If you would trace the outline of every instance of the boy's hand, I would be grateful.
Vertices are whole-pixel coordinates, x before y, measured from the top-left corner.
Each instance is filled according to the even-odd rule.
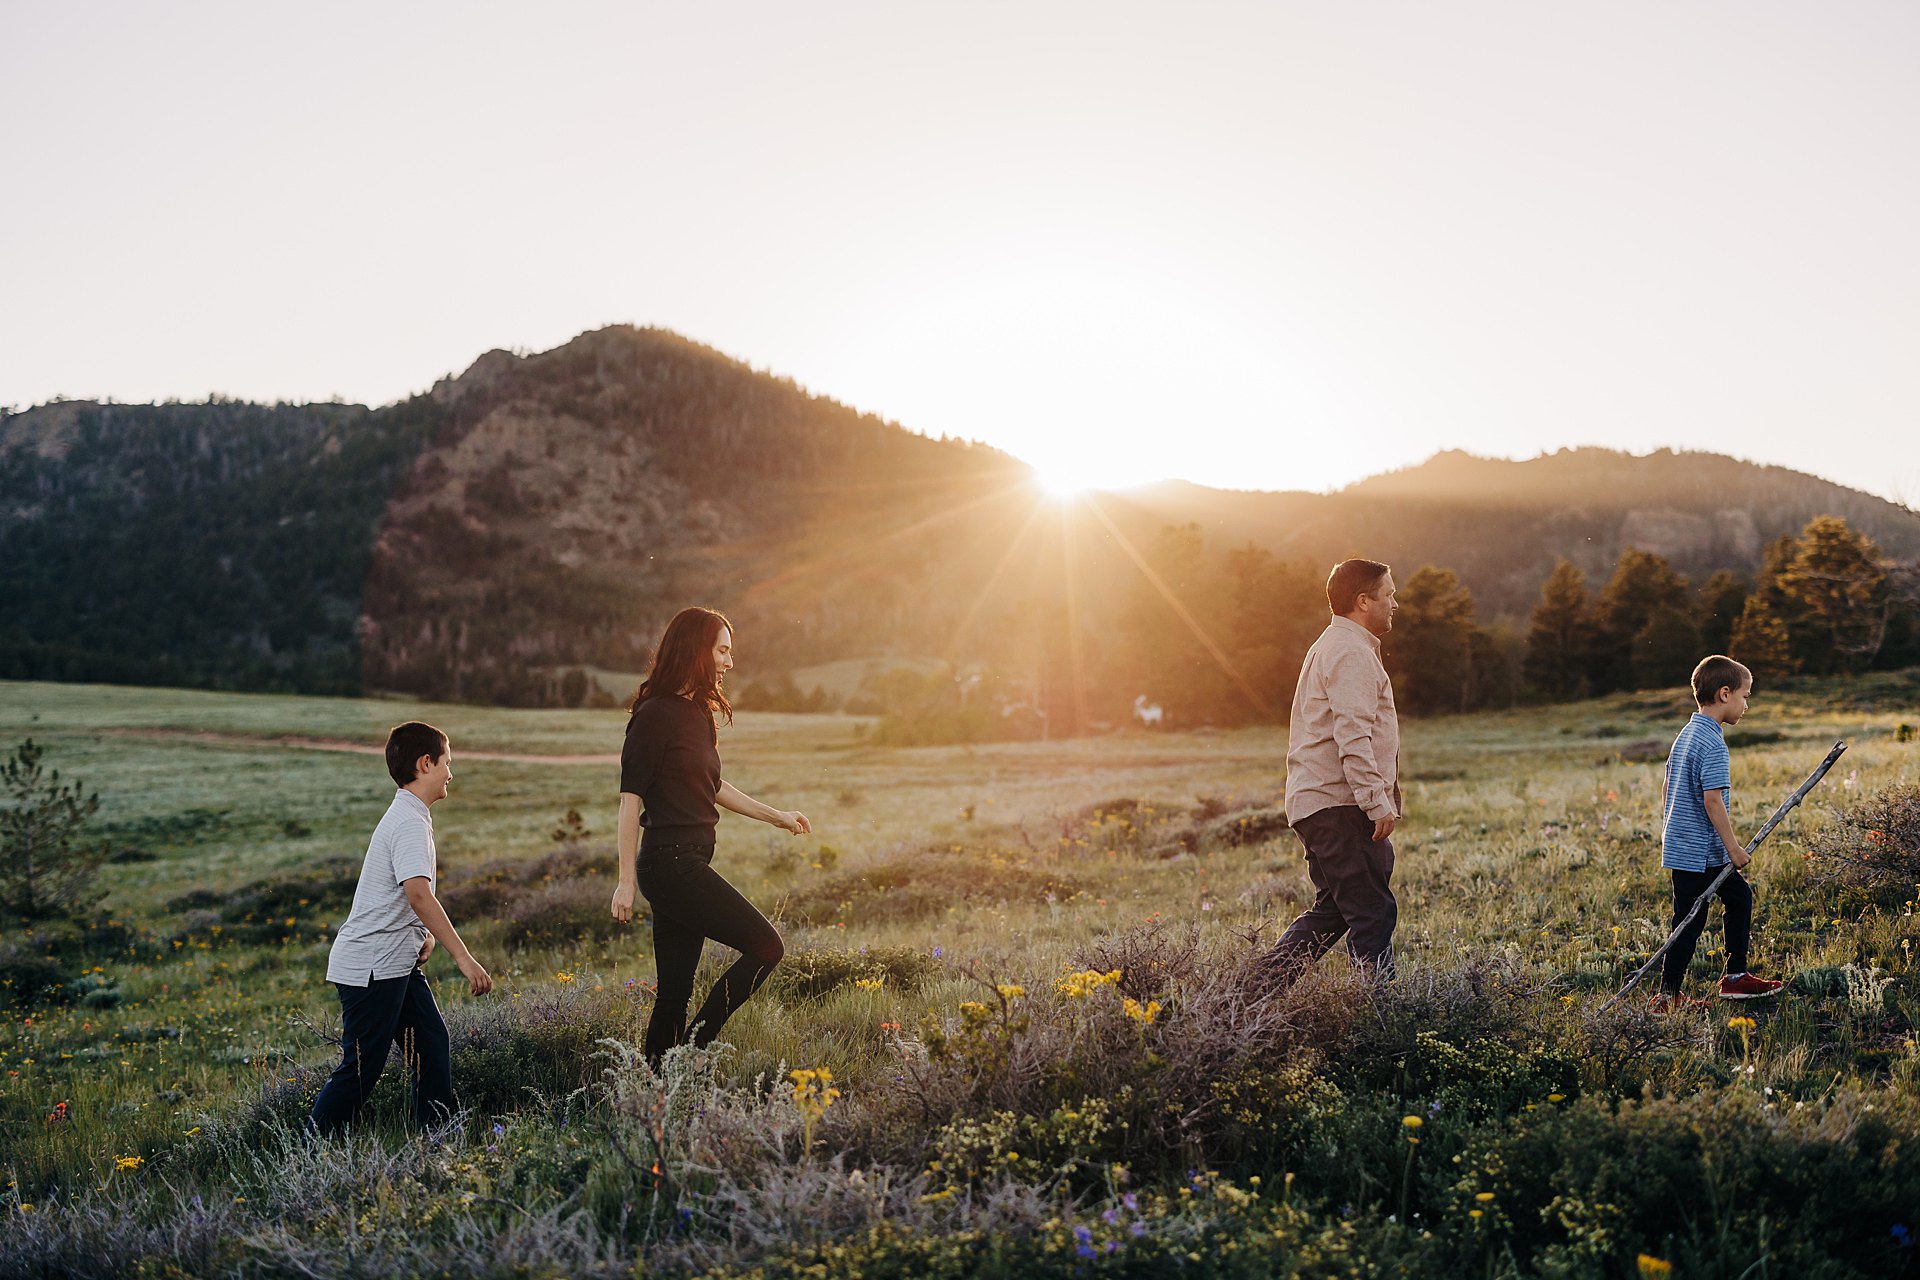
[[[459,968],[469,982],[471,993],[476,996],[486,994],[491,991],[493,984],[492,980],[486,969],[469,955],[459,962]]]
[[[1729,849],[1730,858],[1734,867],[1738,870],[1744,870],[1749,866],[1752,860],[1751,855],[1742,848]]]
[[[435,949],[437,941],[429,934],[425,940],[417,959],[417,963],[424,966],[428,959]]]

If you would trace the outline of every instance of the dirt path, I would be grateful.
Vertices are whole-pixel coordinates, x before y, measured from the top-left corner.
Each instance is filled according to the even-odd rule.
[[[340,752],[378,756],[384,753],[382,747],[358,741],[290,735],[268,736],[161,728],[112,728],[104,731],[112,735],[155,740],[181,740],[220,745]],[[457,759],[569,766],[619,764],[619,754],[563,755],[493,752],[461,748],[456,750]]]

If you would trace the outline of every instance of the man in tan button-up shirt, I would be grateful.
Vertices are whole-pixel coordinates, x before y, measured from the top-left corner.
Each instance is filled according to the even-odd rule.
[[[1345,935],[1355,964],[1391,977],[1397,906],[1389,886],[1394,858],[1390,836],[1400,815],[1398,776],[1399,734],[1391,684],[1380,658],[1380,637],[1390,631],[1397,602],[1390,568],[1372,560],[1348,560],[1335,567],[1326,584],[1332,620],[1305,657],[1290,714],[1285,806],[1290,825],[1303,842],[1316,901],[1288,927],[1269,958],[1289,981]]]

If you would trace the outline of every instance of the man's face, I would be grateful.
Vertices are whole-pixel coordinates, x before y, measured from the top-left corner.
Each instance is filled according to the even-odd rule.
[[[1360,622],[1375,636],[1385,636],[1392,628],[1393,615],[1397,609],[1396,588],[1390,570],[1372,590],[1358,597],[1356,603]]]
[[[452,777],[452,753],[449,745],[443,752],[437,764],[424,756],[416,764],[417,775],[415,784],[412,788],[429,805],[446,798]]]

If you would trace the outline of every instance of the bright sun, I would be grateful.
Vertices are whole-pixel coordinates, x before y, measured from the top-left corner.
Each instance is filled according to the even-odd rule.
[[[1047,495],[1057,500],[1070,499],[1083,493],[1091,486],[1087,480],[1079,476],[1056,470],[1036,468],[1034,472],[1035,481]]]

